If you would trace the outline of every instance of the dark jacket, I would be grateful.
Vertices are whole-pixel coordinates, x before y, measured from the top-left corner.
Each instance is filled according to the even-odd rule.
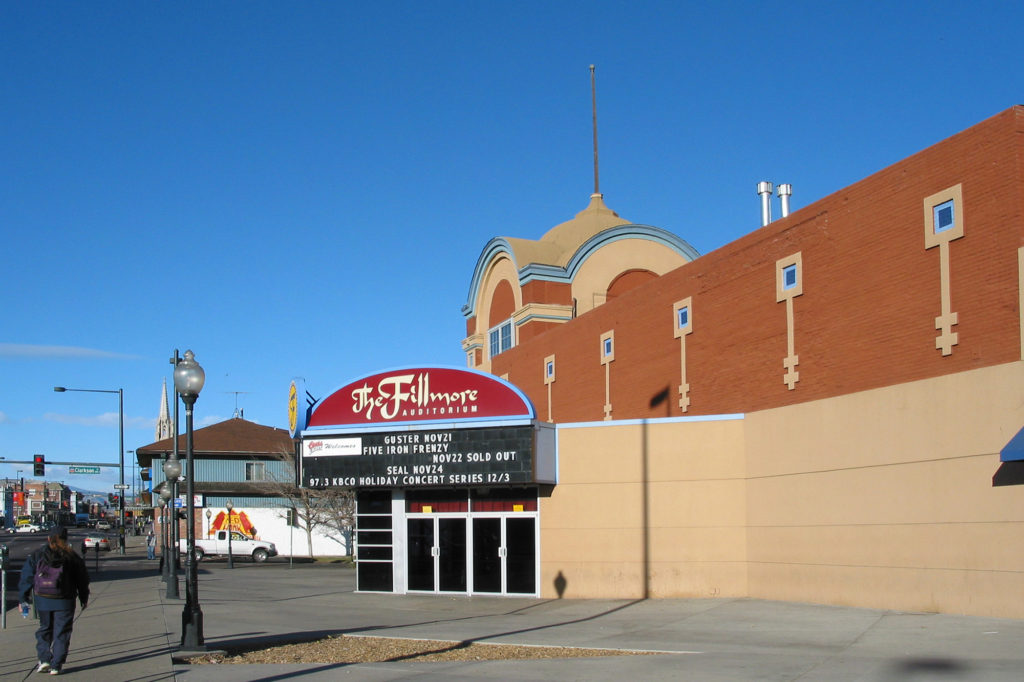
[[[35,602],[37,611],[70,610],[75,609],[75,598],[79,600],[84,609],[87,605],[90,593],[89,586],[89,576],[84,560],[72,550],[68,553],[53,552],[49,546],[45,546],[29,555],[22,568],[18,587],[21,604]],[[67,588],[64,597],[57,599],[33,595],[33,587],[36,568],[41,560],[45,560],[48,565],[55,567],[63,564]]]

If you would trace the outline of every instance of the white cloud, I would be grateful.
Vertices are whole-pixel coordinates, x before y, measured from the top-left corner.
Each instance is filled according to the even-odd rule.
[[[43,415],[43,420],[64,424],[99,427],[119,427],[119,412],[109,412],[94,416],[72,415],[49,412]],[[132,417],[125,416],[123,426],[127,429],[155,429],[156,418]]]
[[[11,420],[4,412],[0,411],[0,424],[9,423],[11,422]]]
[[[125,416],[125,428],[142,429],[155,430],[157,418],[131,417]]]
[[[119,414],[116,412],[109,412],[94,416],[71,415],[49,412],[43,415],[44,420],[64,424],[69,424],[83,426],[97,426],[101,427],[118,426],[119,422]]]
[[[95,349],[71,346],[38,345],[24,344],[0,343],[0,357],[25,358],[54,358],[63,359],[74,358],[119,359],[138,359],[138,356]]]

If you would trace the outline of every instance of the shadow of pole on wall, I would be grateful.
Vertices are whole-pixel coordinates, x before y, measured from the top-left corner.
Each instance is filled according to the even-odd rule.
[[[650,596],[650,531],[649,508],[649,467],[648,436],[649,420],[645,418],[642,423],[641,474],[642,540],[642,569],[643,573],[642,586],[642,597],[647,600]],[[668,412],[669,387],[667,387],[652,396],[649,402],[651,411],[664,403]]]
[[[567,580],[560,569],[553,582],[554,586],[559,599],[562,599],[567,585]]]

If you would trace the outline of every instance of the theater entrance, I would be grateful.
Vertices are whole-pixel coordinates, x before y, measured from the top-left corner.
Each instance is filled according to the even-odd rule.
[[[537,593],[537,490],[530,489],[455,490],[406,490],[406,565],[407,591],[414,592],[513,595],[533,595]]]
[[[477,594],[536,594],[536,519],[501,516],[466,516],[412,517],[407,519],[407,575],[409,591],[470,593]]]
[[[358,534],[359,576],[357,589],[361,591],[389,591],[386,584],[391,583],[395,592],[534,596],[538,595],[538,529],[537,492],[535,488],[480,490],[397,490],[390,493],[379,492],[359,495]],[[394,528],[393,534],[382,530],[388,527]],[[380,546],[389,539],[391,547]],[[382,514],[389,507],[392,514]]]

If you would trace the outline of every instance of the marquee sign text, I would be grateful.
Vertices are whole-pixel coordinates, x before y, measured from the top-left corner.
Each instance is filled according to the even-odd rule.
[[[308,439],[302,442],[302,485],[311,488],[419,487],[424,486],[501,485],[530,483],[534,481],[534,428],[528,426],[369,433]]]

